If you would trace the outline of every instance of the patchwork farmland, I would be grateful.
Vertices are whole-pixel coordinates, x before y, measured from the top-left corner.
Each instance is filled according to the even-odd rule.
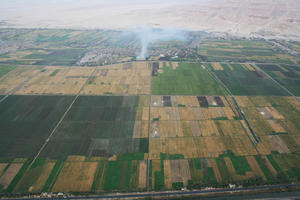
[[[247,186],[294,182],[300,181],[300,103],[294,95],[299,96],[297,85],[293,83],[298,81],[298,67],[289,65],[263,65],[251,63],[228,63],[148,62],[133,62],[112,65],[87,67],[45,66],[24,66],[6,67],[0,70],[0,195],[37,194],[44,192],[83,194],[113,192],[155,191],[165,190],[196,189],[208,187],[226,187],[230,184]]]

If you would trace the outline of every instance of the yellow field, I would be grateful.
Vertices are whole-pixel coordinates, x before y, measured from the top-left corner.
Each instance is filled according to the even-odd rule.
[[[36,67],[29,66],[25,67],[18,67],[4,75],[0,80],[0,94],[8,94],[13,92],[23,86],[24,82],[30,79],[32,76],[37,75],[39,74],[42,68],[43,67]]]
[[[277,151],[281,153],[290,153],[290,151],[286,144],[284,142],[280,137],[281,136],[275,135],[269,135],[267,136],[262,136],[260,137],[261,141],[257,146],[258,149],[261,154],[264,155],[271,154],[272,151]]]
[[[184,136],[182,131],[180,122],[178,121],[159,121],[159,133],[160,137],[182,137]]]
[[[214,70],[224,70],[220,63],[212,63],[212,66]]]
[[[198,151],[195,139],[193,138],[188,137],[185,137],[181,138],[150,138],[149,144],[150,146],[150,151],[149,153],[150,159],[159,159],[160,157],[160,153],[171,154],[179,154],[184,155],[184,158],[194,158],[198,157]],[[188,146],[190,148],[185,148]]]
[[[187,186],[189,180],[191,180],[191,176],[189,168],[188,160],[183,159],[179,159],[177,160],[170,160],[171,178],[172,183],[176,183],[181,182],[185,185],[183,186]]]
[[[37,180],[34,185],[29,188],[29,192],[35,192],[37,193],[42,191],[43,187],[45,184],[55,164],[55,162],[48,162],[44,167],[42,174],[41,174]]]
[[[178,111],[176,107],[152,107],[151,110],[151,119],[156,119],[169,121],[172,120],[179,120],[179,116]]]
[[[224,160],[226,164],[228,170],[230,174],[234,180],[245,180],[251,178],[255,176],[255,173],[252,171],[247,171],[245,175],[242,175],[236,174],[236,171],[230,158],[229,157],[225,157]]]
[[[218,136],[220,135],[216,125],[214,121],[212,120],[208,120],[204,121],[199,121],[199,125],[201,134],[203,136]]]
[[[3,171],[6,167],[8,164],[9,163],[0,163],[0,178],[1,176]]]
[[[172,102],[174,106],[183,105],[185,105],[187,107],[198,107],[200,106],[196,96],[172,96],[173,98],[172,100],[177,102],[175,103]]]
[[[222,154],[227,150],[221,138],[222,137],[197,137],[199,138],[195,138],[196,142],[196,145],[198,149],[199,157],[202,158],[212,158],[217,157],[221,154]]]
[[[254,106],[253,104],[247,96],[236,96],[235,99],[236,99],[239,106],[244,107],[249,107]]]
[[[211,166],[212,167],[217,181],[220,182],[222,181],[222,178],[218,167],[215,159],[209,159],[209,162]]]
[[[267,120],[269,124],[275,132],[286,132],[286,131],[277,121],[273,120]]]
[[[247,63],[246,64],[242,64],[242,66],[246,69],[250,71],[256,71],[256,68],[252,66],[254,65]]]
[[[133,133],[133,138],[148,138],[148,121],[137,121],[139,120],[135,121]]]
[[[23,165],[23,163],[12,163],[5,172],[0,178],[0,185],[3,186],[3,189],[6,189],[9,185],[13,179],[16,175]]]
[[[81,94],[90,95],[113,94],[125,95],[150,94],[150,69],[147,62],[135,62],[137,63],[116,64],[116,65],[93,67],[66,67],[60,66],[34,67],[29,66],[27,67],[19,67],[9,72],[0,79],[0,94],[5,94],[13,92],[17,94],[76,94],[80,92]],[[18,90],[14,91],[15,87]]]
[[[147,165],[146,160],[142,160],[140,161],[139,162],[139,172],[138,187],[141,188],[146,188],[147,178]]]
[[[266,178],[263,172],[259,166],[259,165],[256,160],[253,156],[248,156],[246,157],[249,164],[252,170],[254,171],[255,175],[261,177],[265,180],[266,180]]]
[[[66,162],[82,162],[86,160],[86,157],[84,156],[78,156],[70,155],[69,157],[68,155]]]
[[[45,67],[46,71],[41,72],[16,92],[18,94],[77,94],[87,81],[95,69],[94,67],[89,68],[77,67]]]
[[[161,171],[161,165],[160,160],[155,159],[153,160],[152,161],[152,187],[154,187],[154,183],[155,179],[153,175],[154,175],[156,171]]]
[[[83,192],[89,192],[91,189],[93,182],[95,173],[98,166],[98,162],[65,162],[64,166],[54,186],[52,191],[55,192],[68,192],[72,191]]]
[[[238,120],[219,120],[215,122],[221,131],[223,136],[232,136],[245,135],[245,133],[242,126],[241,122]]]
[[[87,83],[80,94],[90,95],[113,94],[124,94],[128,95],[129,94],[133,95],[140,94],[150,94],[150,69],[147,62],[137,62],[135,63],[129,63],[129,67],[124,64],[118,64],[109,66],[105,66],[97,67],[95,73],[93,73],[93,78],[88,84]]]

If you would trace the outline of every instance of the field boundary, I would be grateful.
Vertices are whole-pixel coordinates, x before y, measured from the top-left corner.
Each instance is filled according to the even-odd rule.
[[[254,132],[244,113],[240,107],[239,106],[234,96],[226,85],[219,79],[215,73],[210,70],[209,66],[206,66],[206,68],[209,73],[215,80],[221,84],[228,93],[232,99],[235,105],[240,116],[245,122],[251,133],[251,137],[249,134],[247,134],[250,140],[251,140],[254,145],[254,146],[257,152],[256,146],[258,142],[259,143],[260,142],[257,136]],[[247,133],[247,131],[245,132]]]
[[[151,183],[152,184],[152,176],[150,181],[149,177],[150,179],[150,155],[149,157],[150,151],[150,144],[151,126],[151,116],[152,98],[152,66],[150,61],[148,64],[148,65],[150,68],[150,80],[149,78],[150,84],[149,102],[148,123],[148,149],[147,166],[147,175],[146,179],[147,183],[146,187],[147,191],[151,191],[150,190],[149,184]],[[152,187],[152,185],[150,186]]]

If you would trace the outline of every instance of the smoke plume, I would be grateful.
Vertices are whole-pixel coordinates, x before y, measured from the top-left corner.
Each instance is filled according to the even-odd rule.
[[[143,59],[148,57],[149,56],[147,52],[148,46],[151,43],[163,41],[180,40],[184,40],[185,38],[183,31],[175,29],[170,29],[153,28],[146,26],[140,26],[139,28],[138,26],[134,32],[138,37],[141,43],[141,50],[137,57],[137,59]]]

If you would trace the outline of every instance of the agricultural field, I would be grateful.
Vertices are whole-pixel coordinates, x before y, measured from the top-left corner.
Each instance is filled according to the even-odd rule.
[[[174,63],[175,67],[171,66],[174,64],[164,62],[159,65],[159,69],[152,79],[152,93],[158,95],[222,95],[226,94],[225,90],[213,79],[207,71],[204,66],[197,63]]]
[[[149,63],[145,62],[138,62],[134,63],[127,63],[108,66],[98,67],[96,69],[91,76],[86,86],[85,86],[80,94],[89,95],[118,94],[129,95],[139,95],[150,94],[150,78],[151,72]]]
[[[0,127],[0,157],[15,158],[32,158],[37,152],[48,136],[50,132],[54,127],[69,105],[74,97],[70,96],[23,96],[13,95],[15,96],[10,96],[0,104],[0,120],[1,118]]]
[[[228,63],[210,63],[154,62],[135,62],[93,67],[57,66],[4,66],[0,81],[0,195],[25,194],[39,194],[43,192],[82,194],[101,194],[107,192],[134,192],[150,190],[158,191],[162,190],[199,189],[206,187],[226,187],[231,184],[246,186],[295,182],[300,181],[300,124],[300,103],[296,98],[291,96],[264,73],[265,72],[298,96],[297,88],[293,81],[297,81],[298,68],[280,64],[268,69],[269,65]],[[286,75],[281,79],[277,76],[279,71]],[[233,95],[229,95],[224,85]],[[289,75],[295,72],[295,76]]]
[[[240,39],[226,40],[206,39],[201,45],[198,50],[198,53],[205,58],[205,61],[216,62],[250,62],[267,63],[273,62],[285,64],[295,64],[298,62],[295,57],[280,51],[275,47],[271,45],[267,42],[263,40],[244,40]]]
[[[0,77],[1,77],[7,73],[15,68],[15,66],[7,65],[0,65]]]
[[[47,94],[56,95],[75,95],[79,93],[83,95],[105,95],[109,94],[122,95],[142,95],[150,93],[150,79],[151,71],[148,63],[144,62],[140,62],[136,63],[128,63],[105,66],[93,67],[69,67],[55,66],[37,67],[35,66],[3,68],[3,74],[0,85],[0,94],[7,94],[12,93],[22,95],[43,95]]]
[[[151,125],[149,141],[149,158],[151,159],[152,171],[151,183],[152,187],[157,190],[166,189],[178,189],[183,187],[196,188],[211,184],[220,185],[233,180],[230,176],[239,176],[233,169],[231,175],[225,164],[225,160],[231,159],[243,160],[248,168],[244,172],[240,172],[245,176],[234,179],[236,181],[241,181],[246,179],[245,173],[253,170],[247,165],[246,156],[254,156],[258,154],[248,135],[248,128],[240,117],[229,96],[152,96],[151,121]],[[253,173],[247,177],[254,177]]]
[[[43,68],[41,67],[25,66],[27,67],[19,66],[21,67],[14,68],[8,71],[2,77],[1,75],[0,90],[0,94],[9,94],[14,93],[18,90],[25,84],[35,76],[42,71]]]
[[[300,71],[299,66],[293,65],[282,65],[284,64],[278,65],[274,65],[260,64],[259,67],[263,70],[270,76],[274,79],[279,83],[285,87],[292,93],[297,96],[300,96]]]
[[[139,101],[139,97],[133,96],[80,96],[75,102],[45,149],[41,154],[41,156],[48,157],[52,159],[66,159],[68,155],[83,155],[91,157],[97,156],[109,158],[121,153],[147,153],[147,138],[139,138],[133,136],[135,120],[137,113],[137,109]]]
[[[267,155],[273,152],[286,153],[295,153],[300,151],[300,147],[298,142],[299,135],[300,103],[291,97],[280,97],[278,96],[258,97],[236,96],[237,101],[241,107],[245,114],[253,130],[258,137],[260,141],[257,145],[257,149],[261,155]]]
[[[138,41],[124,37],[120,31],[94,30],[72,30],[50,29],[0,29],[0,40],[5,41],[3,47],[7,48],[0,48],[0,64],[7,64],[38,65],[61,65],[65,66],[80,65],[100,65],[119,62],[128,59],[131,61],[134,56],[135,58],[135,50],[128,49],[128,47],[135,47]],[[101,52],[105,50],[105,54]]]
[[[211,68],[218,78],[226,85],[233,95],[248,95],[265,96],[272,95],[283,96],[288,94],[281,88],[262,71],[259,67],[254,64],[227,64],[213,63],[211,64],[206,64],[207,67]]]

